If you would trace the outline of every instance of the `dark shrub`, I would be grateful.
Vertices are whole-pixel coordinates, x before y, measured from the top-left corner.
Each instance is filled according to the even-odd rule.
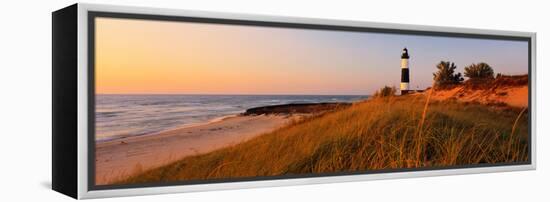
[[[397,88],[393,87],[386,86],[375,92],[374,97],[385,97],[394,96],[396,93],[396,89]]]
[[[475,64],[465,67],[465,73],[464,71],[465,76],[469,78],[467,82],[468,86],[469,87],[475,89],[481,88],[485,88],[491,85],[493,80],[494,80],[494,72],[491,66],[486,63],[482,62],[481,63]]]
[[[465,67],[465,73],[464,71],[465,76],[471,79],[494,79],[494,72],[492,68],[487,63],[481,62],[482,63],[475,64]]]
[[[447,88],[459,84],[464,80],[461,74],[462,73],[454,73],[456,68],[455,64],[448,61],[447,62],[443,61],[440,62],[440,63],[435,66],[438,70],[437,72],[433,73],[435,87],[440,88]]]

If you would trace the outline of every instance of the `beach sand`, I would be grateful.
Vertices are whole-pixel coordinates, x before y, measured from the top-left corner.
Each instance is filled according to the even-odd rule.
[[[457,101],[468,102],[477,102],[485,104],[496,103],[504,103],[514,107],[528,107],[529,96],[528,92],[528,86],[524,86],[502,87],[493,89],[475,90],[467,90],[462,87],[458,87],[453,89],[441,91],[434,91],[434,93],[431,98],[435,100],[439,100],[456,99]]]
[[[272,131],[285,125],[294,119],[300,118],[300,115],[268,115],[246,116],[239,115],[239,116],[226,118],[220,121],[207,124],[171,130],[152,135],[148,135],[131,137],[104,142],[98,142],[96,145],[96,175],[95,177],[96,185],[103,185],[112,183],[143,171],[165,165],[188,156],[209,152],[221,148],[236,144],[247,140],[253,137]]]

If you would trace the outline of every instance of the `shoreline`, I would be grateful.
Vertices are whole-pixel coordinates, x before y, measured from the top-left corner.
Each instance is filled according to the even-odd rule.
[[[95,142],[96,144],[109,142],[114,141],[122,141],[129,138],[149,136],[152,136],[160,134],[171,131],[176,130],[206,125],[222,121],[226,119],[240,116],[243,113],[238,113],[236,114],[232,114],[224,116],[217,117],[209,120],[205,122],[192,123],[163,130],[156,132],[144,134],[134,135],[122,135],[117,137],[101,139],[96,139]]]
[[[291,105],[267,106],[274,111],[266,113],[243,113],[215,118],[211,121],[191,126],[187,126],[144,135],[133,136],[105,141],[96,141],[95,162],[96,170],[95,177],[96,185],[104,185],[113,183],[144,171],[166,165],[189,156],[197,155],[232,146],[246,141],[250,139],[275,130],[310,115],[342,107],[338,104],[332,104],[328,107],[323,104],[301,104],[299,105]],[[312,106],[324,106],[319,109]],[[304,112],[303,107],[309,108]],[[352,106],[348,102],[345,106]],[[281,112],[281,108],[286,109]]]
[[[297,103],[274,105],[269,105],[251,108],[247,109],[243,112],[216,117],[204,122],[192,123],[163,130],[156,132],[144,134],[134,135],[122,135],[109,138],[100,139],[96,139],[95,142],[96,144],[109,142],[114,141],[124,141],[125,139],[141,137],[148,136],[152,136],[164,133],[169,131],[182,129],[206,125],[213,123],[219,122],[230,118],[242,116],[267,115],[271,115],[273,114],[278,115],[307,114],[311,114],[335,109],[340,107],[344,107],[351,106],[354,102],[346,103],[348,102],[336,102],[332,103],[323,102],[319,103]]]
[[[154,135],[135,136],[119,140],[97,143],[95,153],[96,171],[95,175],[96,185],[102,185],[109,184],[141,172],[168,164],[186,157],[208,152],[234,145],[245,141],[249,139],[285,126],[286,124],[291,122],[297,116],[267,115],[259,115],[257,116],[242,116],[232,117],[218,122],[197,126],[183,128],[165,131]]]

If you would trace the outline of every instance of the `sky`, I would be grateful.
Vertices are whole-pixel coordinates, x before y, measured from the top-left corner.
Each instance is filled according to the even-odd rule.
[[[323,95],[370,95],[385,85],[399,87],[401,70],[400,63],[402,50],[405,46],[409,50],[410,60],[410,89],[424,89],[432,84],[436,64],[442,61],[450,61],[456,64],[458,72],[463,72],[464,67],[473,63],[485,62],[492,66],[495,73],[512,74],[526,74],[528,70],[528,42],[498,40],[358,32],[216,24],[128,19],[100,17],[95,19],[96,26],[95,53],[96,93],[101,94],[300,94]]]

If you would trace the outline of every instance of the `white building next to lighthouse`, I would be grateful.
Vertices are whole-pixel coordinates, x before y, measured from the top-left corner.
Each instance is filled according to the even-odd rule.
[[[409,93],[410,93],[410,88],[409,81],[410,83],[409,76],[409,56],[407,48],[404,48],[401,57],[401,81],[400,85],[401,95],[405,95]]]

